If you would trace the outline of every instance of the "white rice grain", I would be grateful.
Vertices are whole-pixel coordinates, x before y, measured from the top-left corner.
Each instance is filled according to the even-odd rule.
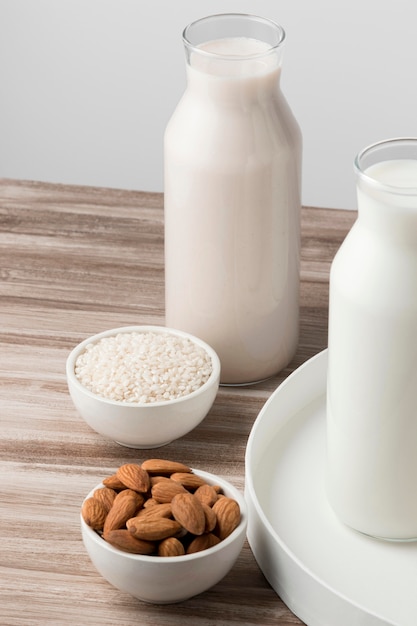
[[[188,395],[202,386],[208,379],[212,371],[211,358],[204,349],[187,338],[180,337],[170,333],[149,332],[127,332],[105,337],[94,343],[88,344],[75,362],[75,374],[80,383],[93,393],[104,398],[122,402],[149,403],[168,401]]]

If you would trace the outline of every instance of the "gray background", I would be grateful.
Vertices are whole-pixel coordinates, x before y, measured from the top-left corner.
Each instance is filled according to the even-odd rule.
[[[417,56],[416,5],[408,0],[344,0],[256,0],[148,0],[0,0],[0,176],[63,183],[94,185],[153,191],[163,191],[163,134],[165,126],[185,86],[184,58],[181,37],[183,28],[191,21],[212,13],[245,12],[263,15],[281,23],[287,34],[282,80],[283,90],[301,126],[304,138],[303,203],[322,207],[355,208],[356,202],[352,164],[355,154],[364,146],[384,138],[417,134],[417,100],[416,67]]]

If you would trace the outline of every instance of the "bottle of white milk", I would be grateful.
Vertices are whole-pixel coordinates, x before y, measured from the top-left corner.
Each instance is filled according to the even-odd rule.
[[[329,501],[338,517],[347,525],[368,535],[393,540],[417,540],[417,204],[417,139],[393,139],[370,146],[360,153],[355,162],[358,202],[358,218],[334,259],[331,270],[330,291],[327,405],[327,491]]]
[[[262,380],[275,374],[287,365],[295,353],[298,341],[299,311],[300,198],[301,176],[301,135],[297,124],[280,89],[281,58],[285,35],[282,28],[266,19],[245,15],[226,14],[204,18],[188,26],[183,33],[186,56],[187,88],[166,129],[164,146],[165,162],[165,241],[166,325],[187,331],[205,340],[216,350],[221,360],[223,384],[243,384]]]

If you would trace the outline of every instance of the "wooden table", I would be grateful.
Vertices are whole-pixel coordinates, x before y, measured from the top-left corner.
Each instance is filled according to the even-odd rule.
[[[301,332],[298,352],[290,367],[266,382],[245,388],[220,388],[216,403],[204,422],[187,436],[157,451],[141,452],[122,447],[95,434],[76,413],[66,389],[65,360],[72,347],[87,336],[112,327],[139,324],[164,324],[163,196],[159,194],[0,180],[0,470],[0,622],[2,626],[21,625],[181,625],[186,618],[195,626],[210,624],[271,624],[285,626],[301,624],[266,582],[247,544],[232,571],[214,588],[184,603],[167,606],[150,606],[114,589],[95,571],[84,549],[79,529],[79,508],[86,493],[122,463],[157,456],[181,460],[188,464],[226,477],[243,491],[245,445],[254,421],[268,397],[291,371],[327,346],[328,272],[334,255],[356,216],[355,212],[304,208],[302,214]]]

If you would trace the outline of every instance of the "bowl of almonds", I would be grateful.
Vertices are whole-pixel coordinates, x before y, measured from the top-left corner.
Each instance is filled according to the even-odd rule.
[[[139,463],[125,463],[108,476],[88,494],[82,504],[80,517],[83,542],[93,564],[101,575],[116,588],[146,602],[158,604],[166,604],[180,602],[206,591],[220,581],[231,569],[239,556],[246,536],[247,510],[243,495],[231,484],[218,476],[191,468],[182,462],[152,458]]]

